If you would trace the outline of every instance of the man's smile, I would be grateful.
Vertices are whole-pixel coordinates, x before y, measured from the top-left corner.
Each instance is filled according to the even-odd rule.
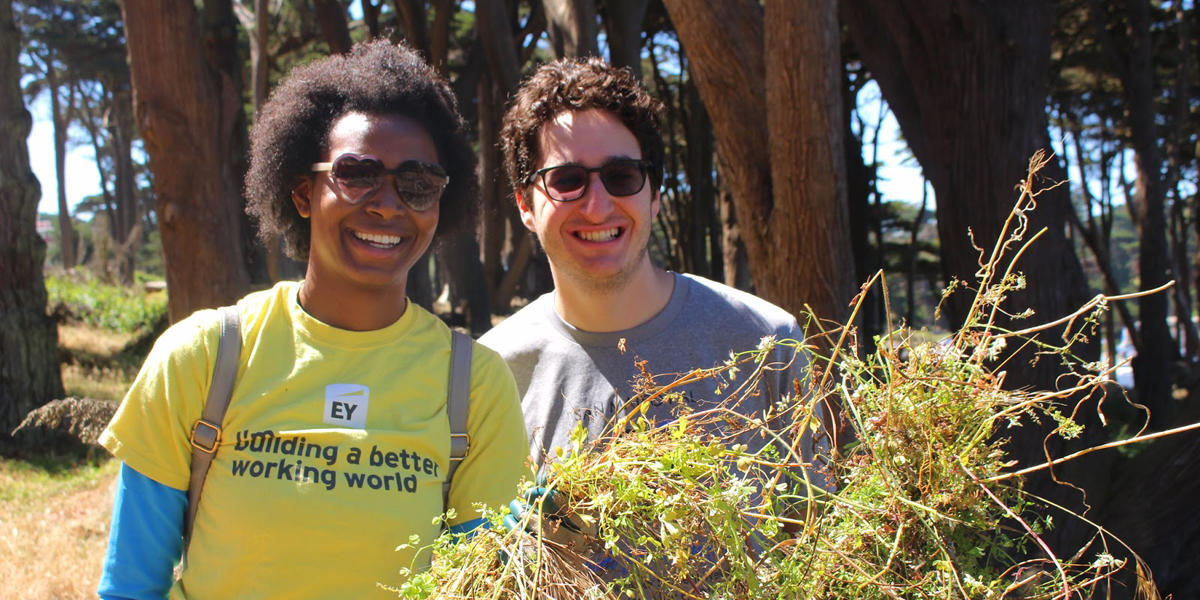
[[[620,236],[624,230],[620,226],[606,229],[587,231],[579,231],[575,233],[575,236],[586,241],[593,242],[604,242],[613,240]]]

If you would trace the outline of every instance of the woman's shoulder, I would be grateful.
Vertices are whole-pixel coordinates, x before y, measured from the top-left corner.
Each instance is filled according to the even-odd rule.
[[[180,359],[188,357],[196,357],[214,352],[219,341],[222,315],[220,308],[199,309],[168,327],[155,343],[151,356],[161,359],[168,355]],[[289,293],[294,293],[296,282],[281,282],[271,288],[250,293],[240,299],[234,304],[239,318],[241,331],[246,331],[249,322],[260,320],[276,306],[283,305]]]

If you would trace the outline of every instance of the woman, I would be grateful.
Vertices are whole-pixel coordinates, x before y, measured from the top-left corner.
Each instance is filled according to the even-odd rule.
[[[281,233],[290,256],[307,263],[306,278],[249,295],[237,303],[243,342],[235,387],[223,423],[224,435],[207,476],[181,576],[174,581],[171,568],[179,560],[190,463],[189,433],[204,404],[220,331],[215,311],[201,311],[173,326],[159,339],[100,443],[122,460],[101,598],[340,598],[390,595],[376,584],[402,583],[401,568],[429,562],[411,546],[395,551],[416,535],[426,545],[438,534],[449,445],[446,394],[451,332],[436,317],[405,299],[406,276],[436,234],[468,224],[474,212],[473,160],[450,89],[413,51],[380,41],[358,45],[349,55],[329,57],[294,70],[266,103],[251,136],[251,163],[247,178],[248,212],[256,218],[263,239]],[[475,503],[497,506],[511,499],[524,472],[527,444],[513,377],[496,354],[476,344],[471,372],[468,455],[455,474],[447,506],[451,531],[465,531],[481,523]]]

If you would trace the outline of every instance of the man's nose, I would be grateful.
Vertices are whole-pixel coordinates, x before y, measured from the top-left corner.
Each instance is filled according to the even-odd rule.
[[[580,203],[579,210],[586,215],[597,217],[606,217],[613,209],[613,198],[608,192],[600,178],[600,172],[588,173],[589,178],[588,185],[583,195],[576,202]]]

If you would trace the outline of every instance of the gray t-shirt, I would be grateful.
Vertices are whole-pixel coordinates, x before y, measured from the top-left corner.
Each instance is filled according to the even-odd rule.
[[[570,435],[581,420],[593,439],[603,433],[617,415],[626,414],[628,400],[634,396],[633,383],[641,372],[634,361],[645,361],[645,371],[653,375],[656,385],[665,384],[694,369],[717,367],[729,359],[730,353],[756,349],[764,336],[802,341],[803,334],[793,316],[761,298],[697,276],[673,273],[676,282],[668,304],[646,323],[624,331],[601,333],[582,331],[565,322],[554,310],[554,291],[540,297],[482,336],[479,341],[497,351],[507,362],[516,378],[533,458],[540,469],[556,447],[570,448]],[[791,366],[767,374],[759,393],[738,405],[742,414],[757,415],[784,394],[794,396],[794,381],[807,363],[792,347],[776,347],[774,360]],[[684,400],[697,410],[716,405],[724,398],[716,393],[718,382],[708,379],[682,387]],[[673,418],[671,406],[662,403],[651,405],[646,414],[660,424]],[[764,443],[762,436],[746,436],[745,442],[755,451]],[[726,387],[724,394],[739,386],[740,379]],[[744,367],[740,377],[750,375]]]

